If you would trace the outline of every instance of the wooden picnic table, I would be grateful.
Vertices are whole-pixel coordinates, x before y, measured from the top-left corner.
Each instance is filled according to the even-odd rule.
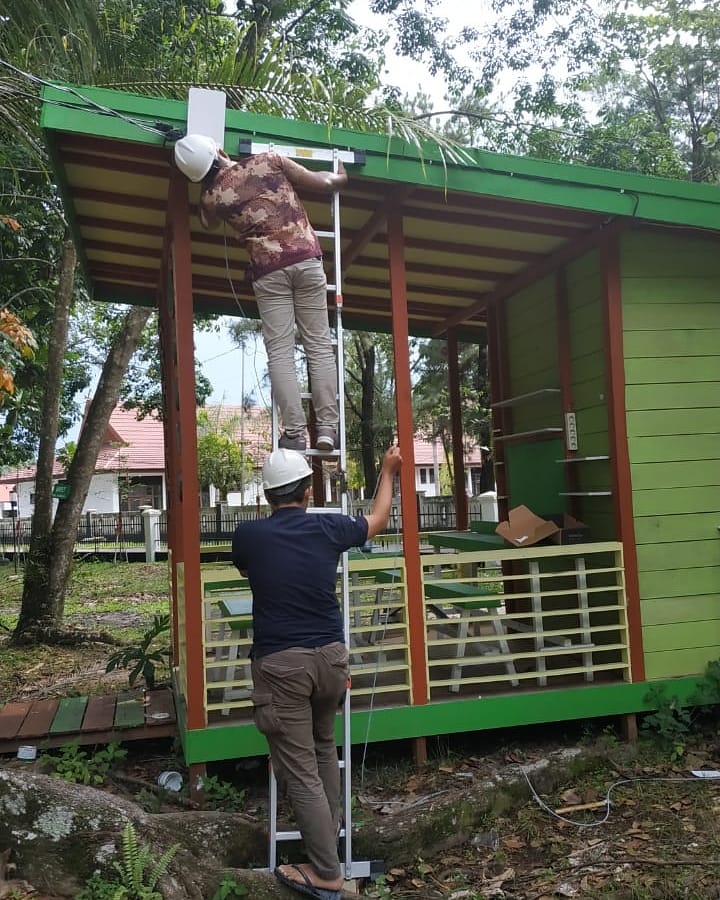
[[[427,541],[436,549],[446,548],[470,552],[477,550],[488,550],[494,547],[508,547],[505,541],[500,535],[483,533],[472,531],[447,531],[427,534]]]

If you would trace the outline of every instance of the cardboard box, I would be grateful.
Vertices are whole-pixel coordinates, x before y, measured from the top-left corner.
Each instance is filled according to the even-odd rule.
[[[566,513],[552,514],[545,518],[551,521],[559,527],[558,532],[552,536],[552,542],[557,544],[568,545],[584,543],[590,541],[590,530],[588,526]]]
[[[509,510],[509,520],[500,522],[495,530],[501,536],[509,543],[517,547],[525,547],[534,545],[553,537],[561,530],[554,522],[542,519],[525,506],[519,506]]]

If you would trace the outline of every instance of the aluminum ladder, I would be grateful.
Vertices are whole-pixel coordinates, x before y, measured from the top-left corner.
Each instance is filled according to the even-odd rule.
[[[332,242],[334,283],[328,283],[327,291],[335,297],[330,305],[334,312],[333,339],[337,372],[339,421],[338,426],[339,447],[329,452],[307,449],[305,456],[337,460],[340,505],[331,507],[320,506],[308,508],[308,513],[337,513],[348,514],[346,436],[344,392],[344,354],[342,312],[342,274],[339,191],[334,191],[331,200],[332,231],[315,231],[319,239]],[[342,817],[339,837],[341,848],[341,865],[345,880],[360,878],[374,878],[382,874],[382,862],[366,860],[354,860],[352,856],[351,711],[350,693],[348,689],[342,707],[342,759],[337,758],[342,775],[341,809]],[[366,159],[362,151],[282,146],[252,142],[240,142],[240,152],[254,154],[265,152],[273,152],[303,161],[330,163],[336,173],[339,161],[351,165],[362,165]],[[278,846],[282,843],[302,840],[299,830],[278,830],[278,785],[271,766],[269,770],[269,871],[273,872],[278,863]],[[350,647],[350,627],[348,553],[344,552],[340,558],[338,572],[340,577],[344,636],[346,645]],[[276,449],[280,431],[277,406],[272,401],[272,448]],[[301,392],[302,400],[311,402],[313,396],[308,392]]]

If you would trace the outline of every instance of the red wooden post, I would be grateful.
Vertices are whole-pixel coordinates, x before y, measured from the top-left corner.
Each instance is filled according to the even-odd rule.
[[[188,193],[187,184],[180,173],[173,171],[171,177],[169,203],[172,238],[171,250],[176,348],[177,421],[176,456],[177,487],[179,542],[182,555],[177,578],[182,581],[184,601],[187,679],[187,725],[190,730],[207,726],[204,698],[205,688],[200,571],[199,494],[197,459],[196,400],[194,366],[192,270]]]
[[[176,478],[177,466],[174,437],[177,433],[177,398],[175,388],[177,383],[175,334],[173,318],[173,299],[170,289],[170,227],[168,202],[168,210],[161,262],[158,292],[158,310],[161,363],[161,376],[163,403],[163,425],[166,489],[166,525],[172,602],[171,606],[173,651],[173,665],[179,664],[178,606],[178,589],[176,564],[181,558],[175,522],[178,512],[176,500],[178,490]]]
[[[606,382],[609,440],[616,532],[617,538],[623,545],[631,671],[633,682],[645,680],[639,583],[632,496],[632,487],[626,421],[621,280],[619,238],[615,233],[601,244],[601,262],[603,285],[603,303],[605,334]]]
[[[416,502],[414,446],[414,428],[412,411],[408,330],[407,289],[405,266],[403,225],[401,209],[393,207],[388,213],[388,237],[392,322],[398,439],[403,458],[403,464],[400,474],[404,556],[406,567],[412,698],[413,704],[420,705],[428,702],[428,683],[426,663],[426,641],[422,573],[420,562],[419,529]]]

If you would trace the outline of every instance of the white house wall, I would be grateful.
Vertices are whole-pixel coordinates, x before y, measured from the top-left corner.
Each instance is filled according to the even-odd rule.
[[[100,473],[93,476],[85,503],[83,508],[83,512],[90,510],[100,513],[110,513],[119,511],[119,495],[116,473]]]
[[[101,513],[119,513],[120,503],[117,474],[112,472],[106,473],[97,473],[93,476],[85,503],[83,507],[83,513],[90,511]],[[35,509],[31,499],[35,492],[34,482],[21,482],[18,486],[18,499],[19,517],[24,518],[30,517]],[[165,509],[167,500],[166,487],[166,481],[163,474],[162,479],[162,493]],[[58,501],[53,500],[53,516],[56,509]],[[154,476],[162,473],[155,473],[146,473]],[[137,473],[137,477],[142,477],[143,473]]]

